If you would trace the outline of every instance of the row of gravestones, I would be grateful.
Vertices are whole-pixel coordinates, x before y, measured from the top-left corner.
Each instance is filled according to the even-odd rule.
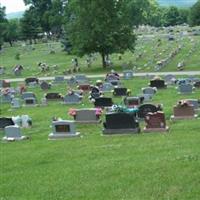
[[[88,81],[85,76],[82,76],[81,81],[82,79],[82,84],[80,83],[79,87],[79,91],[72,92],[64,97],[61,94],[57,93],[48,93],[42,100],[42,104],[46,105],[48,99],[49,100],[64,100],[64,103],[68,104],[79,103],[81,102],[81,90],[86,91],[90,91],[91,87]],[[104,84],[101,82],[97,82],[97,85],[102,92],[111,91],[113,88],[113,95],[116,96],[126,96],[130,95],[130,90],[124,87],[120,86],[119,76],[114,74],[114,77],[112,73],[111,75],[107,76],[106,77],[106,81]],[[164,80],[163,80],[158,77],[150,81],[149,88],[144,88],[143,91],[143,96],[145,100],[149,101],[156,92],[156,88],[158,89],[165,88],[168,86],[167,85]],[[186,94],[187,93],[191,93],[193,90],[193,86],[190,82],[194,82],[194,87],[195,85],[198,89],[200,87],[200,83],[199,79],[195,78],[191,79],[181,79],[177,81],[178,86],[178,90],[182,93]],[[1,95],[2,97],[2,101],[0,102],[11,102],[14,108],[21,107],[19,106],[20,102],[21,101],[17,98],[12,99],[13,94],[14,93],[10,92],[9,93]],[[36,98],[34,94],[30,92],[24,92],[22,95],[23,100],[24,100],[26,105],[35,105],[36,103]],[[168,75],[164,78],[166,78],[168,84],[173,82],[175,83],[176,81],[175,77],[172,75]],[[96,91],[91,93],[91,98],[96,98],[100,97],[101,93],[98,89],[94,88]],[[83,83],[86,82],[88,83]]]
[[[110,134],[140,133],[140,128],[138,119],[145,119],[146,126],[144,128],[144,132],[159,132],[168,131],[169,129],[166,124],[165,114],[161,111],[159,107],[152,104],[144,104],[138,107],[137,115],[138,117],[134,113],[127,110],[123,112],[112,112],[110,111],[105,114],[105,121],[103,124],[103,134],[109,135]],[[49,139],[60,139],[62,138],[79,136],[81,134],[76,132],[75,126],[74,122],[79,123],[100,123],[100,117],[102,114],[102,108],[97,108],[95,109],[70,109],[69,114],[74,117],[74,121],[64,120],[60,120],[54,119],[52,123],[52,132],[49,136]],[[192,119],[197,117],[194,107],[189,101],[182,100],[178,102],[176,106],[174,106],[173,111],[173,115],[171,116],[171,120]],[[8,118],[0,118],[0,128],[5,128],[5,137],[2,139],[7,141],[20,140],[27,139],[27,137],[21,135],[19,126],[15,125],[12,119]]]

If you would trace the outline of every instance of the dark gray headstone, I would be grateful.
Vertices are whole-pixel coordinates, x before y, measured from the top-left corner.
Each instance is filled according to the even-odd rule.
[[[145,118],[145,117],[148,113],[152,113],[156,112],[160,110],[161,109],[156,106],[152,104],[144,104],[140,106],[139,107],[138,114],[138,118],[142,118],[141,119]]]
[[[133,114],[123,113],[107,113],[105,117],[106,119],[106,121],[104,123],[104,128],[103,133],[106,134],[116,134],[118,133],[123,134],[128,132],[132,133],[136,133],[140,132],[139,124],[137,120],[136,120],[134,115]]]
[[[13,118],[0,117],[0,129],[3,129],[7,126],[14,125],[14,123],[12,119]]]
[[[107,107],[111,107],[113,104],[112,98],[106,97],[99,97],[101,98],[96,98],[94,104],[95,107],[103,107],[101,108]]]

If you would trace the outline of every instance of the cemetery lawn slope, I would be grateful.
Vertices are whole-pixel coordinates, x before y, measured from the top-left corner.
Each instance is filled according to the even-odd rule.
[[[134,54],[127,51],[125,54],[121,55],[121,61],[119,54],[114,54],[110,56],[113,65],[104,70],[101,65],[101,58],[97,53],[91,58],[92,62],[91,67],[88,67],[86,61],[86,56],[78,59],[79,65],[81,72],[79,73],[93,74],[97,74],[109,72],[112,68],[119,72],[120,72],[124,69],[132,69],[137,72],[152,72],[157,71],[156,65],[166,59],[173,52],[180,47],[180,49],[176,55],[168,60],[167,64],[160,69],[160,71],[177,71],[177,67],[178,63],[183,62],[185,63],[184,71],[196,71],[200,70],[199,62],[200,64],[200,36],[181,37],[177,33],[175,41],[169,41],[166,35],[162,33],[148,36],[138,37],[137,43]],[[13,72],[13,67],[19,64],[23,65],[24,69],[19,77],[36,76],[40,77],[47,76],[63,75],[63,73],[70,69],[73,69],[72,59],[77,56],[69,55],[63,51],[60,42],[52,42],[50,43],[40,43],[32,46],[28,45],[24,46],[21,44],[17,44],[13,47],[4,48],[0,53],[0,66],[4,66],[6,69],[4,74],[0,76],[0,78],[14,78],[16,77]],[[45,64],[50,67],[48,71],[42,72],[38,65],[40,62]],[[15,59],[17,54],[19,55],[19,60]],[[54,54],[49,52],[53,50]]]
[[[200,148],[199,144],[200,138],[200,119],[179,121],[174,123],[169,120],[172,110],[173,105],[180,99],[185,98],[199,98],[199,90],[190,95],[178,95],[174,86],[167,89],[159,90],[152,103],[158,104],[162,102],[170,130],[169,133],[163,134],[157,133],[141,134],[118,136],[101,136],[103,124],[93,125],[77,125],[77,130],[81,132],[82,137],[63,140],[53,141],[48,141],[48,134],[51,133],[51,122],[53,115],[65,119],[72,119],[68,114],[69,108],[88,108],[94,106],[88,100],[88,95],[84,97],[83,104],[72,106],[62,105],[57,102],[50,102],[48,106],[44,107],[25,107],[11,111],[9,104],[1,104],[1,116],[6,116],[10,117],[24,114],[28,114],[33,119],[33,128],[22,129],[23,133],[31,137],[31,139],[26,141],[5,143],[0,142],[0,199],[13,200],[67,200],[71,199],[80,200],[114,200],[118,199],[131,200],[136,200],[140,199],[144,200],[165,199],[190,200],[198,199],[200,195],[199,185],[200,175]],[[125,86],[131,89],[133,96],[141,93],[141,88],[147,86],[149,79],[134,78],[128,81],[123,81]],[[55,92],[66,93],[66,84],[61,85],[54,85],[49,92]],[[28,89],[34,92],[39,100],[45,93],[38,87]],[[122,98],[115,98],[113,102],[122,103]],[[145,122],[141,122],[142,129]],[[0,131],[1,137],[5,134]],[[113,96],[109,94],[105,96]]]

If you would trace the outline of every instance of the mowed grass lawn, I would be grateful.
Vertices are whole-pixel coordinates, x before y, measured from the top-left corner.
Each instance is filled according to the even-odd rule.
[[[82,137],[56,141],[48,141],[48,135],[51,131],[51,120],[53,116],[60,117],[64,119],[73,119],[67,114],[70,107],[78,107],[82,108],[93,107],[88,101],[87,95],[84,97],[83,104],[76,106],[68,106],[53,102],[46,107],[25,107],[15,110],[11,110],[9,105],[1,104],[2,116],[14,116],[23,114],[27,114],[32,117],[33,123],[33,127],[29,129],[21,129],[25,135],[29,135],[31,139],[26,141],[6,143],[0,142],[0,200],[48,200],[112,200],[155,200],[159,199],[168,200],[176,199],[185,200],[199,200],[200,192],[200,119],[171,122],[169,119],[172,112],[172,107],[179,99],[186,98],[200,98],[200,91],[196,89],[195,93],[187,96],[178,94],[174,86],[167,89],[159,90],[151,103],[162,103],[170,130],[168,134],[158,133],[138,134],[118,136],[101,136],[103,124],[93,125],[77,125],[77,131],[81,132]],[[135,78],[128,81],[123,81],[125,86],[131,89],[133,95],[141,94],[141,87],[147,86],[149,80],[144,78]],[[55,91],[65,94],[67,86],[63,85],[55,85],[50,91]],[[28,89],[36,94],[39,101],[44,93],[39,87]],[[118,103],[122,102],[122,98],[114,98],[114,102]],[[143,128],[145,122],[141,122],[141,128]],[[111,94],[105,94],[105,96],[111,96]],[[2,138],[4,133],[0,132]]]
[[[168,41],[168,36],[160,36],[158,35],[154,37],[138,37],[134,53],[128,52],[122,55],[122,60],[119,60],[119,54],[110,55],[113,66],[106,69],[102,69],[101,58],[99,54],[97,54],[92,61],[92,66],[88,69],[86,62],[86,56],[78,59],[81,73],[92,74],[106,73],[113,68],[117,71],[122,71],[122,67],[126,66],[129,69],[133,69],[138,72],[151,72],[155,70],[156,63],[161,60],[165,59],[181,45],[181,51],[173,58],[170,61],[161,71],[177,71],[177,63],[184,61],[186,66],[184,70],[191,71],[200,70],[200,36],[184,36],[176,35],[175,41]],[[64,51],[60,42],[51,42],[49,43],[39,43],[32,46],[28,45],[24,47],[22,43],[15,44],[13,48],[4,48],[0,55],[0,66],[4,66],[6,69],[5,74],[0,76],[0,78],[16,78],[12,70],[15,65],[20,64],[24,66],[24,70],[22,73],[21,77],[34,76],[49,76],[62,75],[65,70],[73,68],[71,60],[77,56],[69,55]],[[42,72],[38,67],[39,62],[45,63],[50,66],[50,71],[46,72]],[[57,64],[58,68],[55,72],[52,66]],[[16,60],[15,58],[18,53],[20,54],[20,60]],[[51,54],[49,53],[52,48],[55,52],[55,54]],[[158,46],[158,40],[162,40]]]

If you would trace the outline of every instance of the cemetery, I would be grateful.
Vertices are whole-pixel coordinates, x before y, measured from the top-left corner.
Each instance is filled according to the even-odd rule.
[[[195,93],[179,94],[177,92],[178,83],[171,85],[169,84],[164,90],[147,86],[152,77],[134,77],[130,79],[126,79],[119,77],[120,81],[124,88],[129,88],[131,95],[121,96],[114,96],[111,90],[107,92],[103,92],[103,96],[95,98],[93,102],[90,99],[91,92],[84,92],[80,95],[76,93],[78,84],[68,86],[67,79],[64,83],[52,84],[50,90],[41,90],[40,83],[34,86],[27,86],[26,91],[21,94],[17,89],[19,85],[23,85],[23,82],[11,83],[11,87],[16,90],[11,102],[5,102],[1,104],[1,114],[0,123],[2,140],[1,144],[3,163],[9,166],[8,157],[4,155],[8,151],[15,151],[9,154],[9,159],[16,160],[16,152],[21,157],[17,159],[20,164],[24,163],[23,159],[28,156],[32,164],[39,159],[38,167],[41,169],[44,167],[42,163],[51,162],[52,159],[57,160],[62,158],[62,163],[66,169],[60,169],[63,174],[65,170],[69,171],[75,161],[92,168],[93,163],[98,161],[100,165],[95,167],[94,173],[96,179],[99,179],[97,174],[99,170],[103,173],[102,167],[106,165],[114,167],[114,157],[119,161],[127,162],[123,159],[128,159],[131,164],[136,161],[145,164],[149,164],[148,156],[153,153],[153,150],[159,151],[158,158],[173,168],[175,161],[182,163],[191,158],[194,166],[197,161],[192,159],[198,159],[198,154],[200,123],[199,114],[200,116],[200,92],[195,88]],[[36,98],[38,106],[22,106],[25,99]],[[49,164],[45,164],[45,168],[55,179],[59,172],[54,171]],[[173,177],[175,173],[179,173],[179,168],[175,168],[174,171],[165,167],[168,172],[168,176]],[[45,157],[41,158],[32,150],[39,145],[41,147],[37,150]],[[91,86],[96,84],[97,79],[90,79]],[[45,96],[47,105],[42,107],[42,100]],[[152,98],[146,102],[144,95],[150,95]],[[139,158],[134,152],[143,152]],[[154,163],[153,165],[164,167],[161,163]],[[176,76],[176,79],[187,79],[188,77],[181,77]],[[175,155],[172,157],[168,156],[168,151]],[[90,160],[92,155],[97,155],[97,158]],[[81,169],[77,166],[73,166],[75,171]],[[106,169],[106,175],[110,174],[110,170]],[[21,148],[29,149],[25,153]],[[115,173],[119,173],[119,169],[114,169]],[[111,155],[107,157],[108,149]],[[54,168],[59,168],[56,162]],[[29,181],[28,175],[24,180]],[[93,92],[100,92],[96,88]],[[35,174],[34,168],[30,167]],[[146,174],[147,178],[152,176]],[[182,100],[181,105],[177,104]],[[26,118],[22,115],[29,115]],[[22,123],[22,119],[27,121]],[[193,168],[188,166],[188,170]],[[33,177],[33,182],[37,181]],[[49,180],[45,178],[45,183]],[[71,165],[69,160],[66,156],[70,158]],[[142,170],[138,173],[144,173]],[[152,183],[147,181],[149,185]]]
[[[81,1],[58,1],[49,1],[53,4],[47,9],[54,8],[48,15],[28,16],[29,20],[48,19],[45,23],[55,20],[55,16],[63,17],[70,21],[65,24],[59,17],[48,27],[52,30],[46,32],[41,21],[32,21],[33,28],[37,23],[41,23],[37,30],[43,32],[35,34],[34,30],[29,34],[33,38],[27,38],[23,35],[22,39],[11,40],[7,38],[3,41],[0,34],[0,200],[91,200],[113,200],[117,199],[126,200],[149,200],[160,199],[195,200],[200,198],[199,182],[200,178],[199,168],[200,164],[200,26],[195,26],[184,23],[170,25],[166,24],[151,26],[150,24],[159,19],[157,4],[149,1],[152,10],[140,9],[139,0],[133,1],[99,1],[85,2],[78,6]],[[19,23],[23,33],[25,18],[27,13],[38,6],[35,2],[46,3],[42,0],[37,1],[24,1],[27,5],[27,10]],[[131,3],[123,9],[135,9],[130,21],[123,16],[120,4]],[[137,25],[137,15],[143,15],[148,12],[148,16],[144,16],[144,26],[139,19]],[[61,2],[65,12],[56,7]],[[75,9],[74,13],[65,13],[69,2],[69,12]],[[73,27],[73,23],[77,25],[76,19],[80,20],[77,27]],[[97,21],[111,16],[110,20]],[[92,4],[97,11],[90,10]],[[0,3],[0,11],[4,12]],[[110,8],[113,2],[114,9]],[[155,12],[155,16],[150,15]]]

